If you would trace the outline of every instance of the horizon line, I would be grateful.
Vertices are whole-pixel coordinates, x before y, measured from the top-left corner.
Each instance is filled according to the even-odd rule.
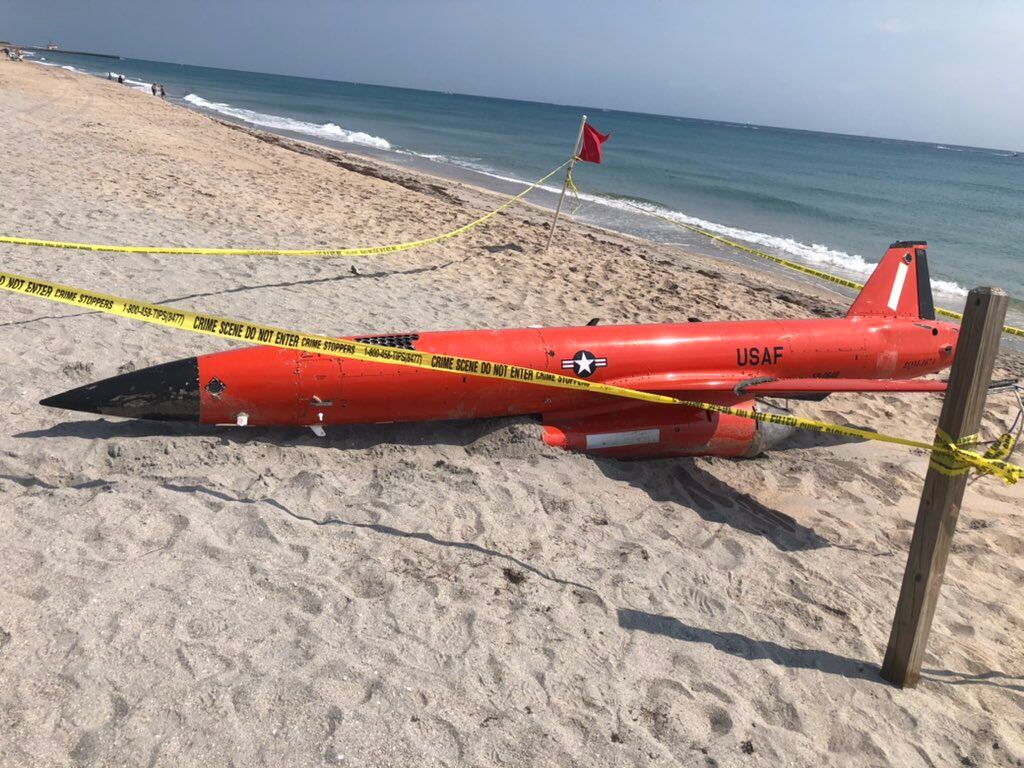
[[[954,147],[962,149],[1012,153],[1014,157],[1024,153],[1024,148],[1016,149],[965,144],[941,141],[860,134],[731,120],[720,118],[637,111],[612,107],[589,106],[531,99],[423,88],[376,82],[367,82],[245,69],[239,69],[156,59],[138,59],[121,55],[82,51],[50,50],[40,45],[24,45],[1,40],[7,44],[48,53],[71,55],[89,55],[178,66],[184,66],[250,74],[311,80],[334,83],[385,88],[435,94],[460,96],[585,110],[589,112],[593,110],[676,120],[681,119],[700,122],[719,123],[734,126],[764,128],[772,130],[818,134],[848,138]]]

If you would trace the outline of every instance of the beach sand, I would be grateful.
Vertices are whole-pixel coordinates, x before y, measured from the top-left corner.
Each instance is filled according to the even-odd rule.
[[[22,765],[458,765],[979,766],[1024,764],[1024,490],[984,477],[968,488],[918,689],[900,691],[878,678],[928,458],[921,452],[801,434],[785,449],[755,460],[694,459],[624,463],[562,453],[545,445],[530,419],[336,429],[320,440],[306,430],[224,429],[97,418],[40,407],[38,399],[122,371],[229,347],[225,343],[7,294],[0,296],[0,764]],[[500,198],[469,186],[226,125],[114,83],[28,64],[0,64],[0,230],[7,234],[81,241],[246,247],[358,246],[415,239],[460,225],[494,206]],[[390,256],[337,260],[100,254],[0,246],[5,271],[312,332],[332,333],[604,323],[840,315],[848,301],[817,285],[566,222],[549,253],[541,253],[550,213],[521,204],[459,240]],[[938,396],[838,396],[796,407],[798,413],[929,440],[940,404]],[[1007,394],[990,397],[984,436],[1000,433],[1013,411]],[[1024,375],[1020,355],[1003,354],[1000,375]]]

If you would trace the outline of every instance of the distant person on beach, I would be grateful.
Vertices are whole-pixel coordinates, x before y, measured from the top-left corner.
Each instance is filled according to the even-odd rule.
[[[123,84],[124,82],[124,76],[119,74],[117,80],[117,82]]]
[[[166,92],[163,84],[159,84],[159,93],[161,97],[162,98],[166,98]]]
[[[153,96],[156,96],[157,92],[157,86],[154,82],[152,85],[151,83],[151,91]]]

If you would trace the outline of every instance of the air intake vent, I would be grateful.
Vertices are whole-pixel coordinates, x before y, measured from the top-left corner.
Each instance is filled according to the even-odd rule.
[[[399,348],[411,350],[415,349],[414,342],[419,340],[419,334],[407,334],[405,335],[392,335],[361,337],[357,337],[355,341],[366,344],[379,346]]]

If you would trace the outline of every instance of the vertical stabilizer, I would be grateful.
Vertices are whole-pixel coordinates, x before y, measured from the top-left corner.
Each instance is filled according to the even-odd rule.
[[[935,319],[935,315],[927,263],[927,243],[923,241],[901,241],[892,244],[848,311],[847,316],[905,317]]]

